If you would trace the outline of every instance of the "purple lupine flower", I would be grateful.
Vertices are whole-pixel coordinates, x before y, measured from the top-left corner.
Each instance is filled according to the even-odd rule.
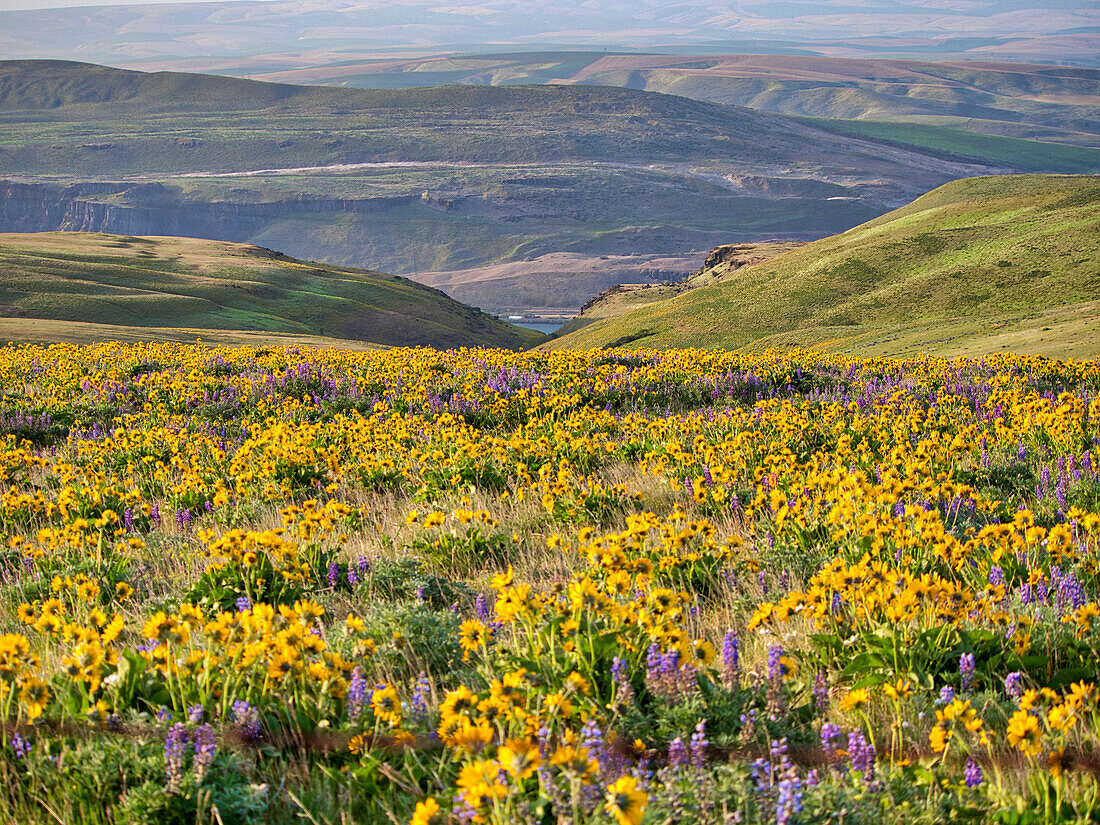
[[[663,655],[661,661],[660,670],[661,676],[672,676],[679,668],[680,652],[676,649],[672,649]]]
[[[1038,603],[1043,604],[1047,603],[1048,599],[1050,583],[1047,579],[1041,578],[1037,584],[1035,590],[1035,598]]]
[[[1018,699],[1022,697],[1024,693],[1022,674],[1019,672],[1011,672],[1005,678],[1005,689],[1007,694],[1014,699]]]
[[[124,527],[127,532],[132,532],[134,528],[134,521],[133,512],[130,508],[126,508],[123,513],[123,523]]]
[[[161,522],[160,510],[158,504],[152,504],[150,508],[150,523],[155,526],[160,526]]]
[[[482,622],[489,621],[492,617],[492,613],[489,604],[488,597],[483,593],[479,593],[475,600],[475,610],[478,617]]]
[[[1031,604],[1034,600],[1033,588],[1030,583],[1026,583],[1021,586],[1020,594],[1021,596],[1021,603],[1026,606]]]
[[[166,786],[169,793],[175,793],[179,791],[183,776],[183,769],[188,743],[188,733],[184,723],[175,723],[166,735],[165,746]]]
[[[259,741],[261,729],[258,710],[245,700],[237,700],[232,707],[235,725],[245,741]]]
[[[1004,573],[1001,567],[997,565],[993,565],[990,570],[989,577],[989,583],[993,586],[1003,586],[1005,583]]]
[[[370,569],[370,563],[368,558],[364,555],[360,555],[357,560],[357,567],[360,577],[366,577]]]
[[[848,737],[848,751],[850,764],[853,769],[859,772],[869,779],[873,772],[876,756],[874,747],[863,735],[861,731],[852,731]]]
[[[769,753],[772,764],[784,769],[790,765],[788,740],[785,736],[777,740],[772,740],[769,744]]]
[[[647,679],[654,679],[660,676],[663,657],[660,651],[660,647],[658,643],[654,642],[650,646],[647,653],[646,663],[647,669]]]
[[[768,679],[774,683],[785,674],[786,669],[781,660],[784,653],[782,646],[777,644],[769,647],[767,662],[767,667]]]
[[[251,606],[251,600],[246,596],[239,596],[235,602],[235,606],[238,612],[244,612],[250,610]]]
[[[814,699],[814,705],[817,712],[823,715],[829,710],[829,688],[826,673],[823,671],[818,671],[815,675],[814,683],[812,691]]]
[[[736,687],[739,681],[740,668],[739,657],[740,644],[738,635],[730,629],[725,635],[722,646],[722,656],[724,672],[727,684],[731,688]]]
[[[32,749],[32,745],[17,732],[12,735],[11,746],[16,758],[22,759],[29,755]]]
[[[328,578],[329,586],[335,588],[339,580],[339,564],[333,561],[329,566],[328,571]]]
[[[963,692],[969,691],[973,683],[975,671],[975,658],[973,653],[963,653],[960,657],[959,668],[961,679],[961,688]]]
[[[838,752],[837,743],[842,734],[840,727],[832,723],[827,722],[822,725],[820,733],[821,745],[824,754],[829,761],[833,761],[836,757]]]
[[[214,506],[211,500],[206,500],[203,505],[206,512],[209,513],[214,513]]]
[[[603,732],[597,724],[594,719],[590,719],[581,729],[580,734],[582,738],[582,746],[588,750],[597,760],[602,769],[605,765],[607,758],[607,752]]]
[[[1060,606],[1068,605],[1076,610],[1085,604],[1086,596],[1083,586],[1073,571],[1069,571],[1065,575],[1060,577],[1057,592],[1057,600]]]
[[[158,723],[164,723],[172,720],[172,712],[167,706],[161,706],[158,710],[156,717]]]
[[[762,758],[758,758],[751,763],[750,770],[750,774],[754,787],[758,793],[765,791],[768,786],[765,781],[765,776],[770,784],[771,771],[771,767],[767,761]]]
[[[359,583],[360,577],[357,570],[354,565],[349,564],[347,570],[347,581],[349,585],[353,587]]]
[[[195,752],[193,764],[197,784],[201,784],[208,769],[212,763],[216,753],[216,739],[212,726],[208,723],[201,725],[194,733],[194,748]]]
[[[416,589],[416,598],[418,602],[424,602],[425,598],[425,585],[418,585]]]
[[[611,670],[611,674],[615,689],[616,701],[625,706],[633,705],[635,694],[625,660],[614,656]]]
[[[348,689],[348,714],[351,721],[356,722],[360,718],[368,693],[368,683],[360,667],[356,666],[352,672]]]
[[[428,700],[430,695],[430,682],[426,674],[422,672],[412,693],[410,708],[412,716],[422,719],[427,715]]]
[[[688,755],[682,739],[680,737],[676,737],[669,743],[668,758],[669,765],[674,769],[678,769],[688,764]]]
[[[703,768],[705,764],[707,747],[709,747],[709,742],[706,737],[705,726],[705,720],[700,720],[697,724],[694,732],[691,737],[690,744],[692,765],[697,768]]]
[[[764,571],[758,572],[758,583],[764,596],[768,595],[768,587]]]
[[[981,768],[972,758],[968,758],[964,772],[964,781],[967,788],[976,788],[983,782],[983,776]]]
[[[781,779],[778,784],[778,793],[776,799],[776,825],[786,825],[793,816],[801,812],[803,808],[803,802],[802,783],[793,770],[790,774]]]
[[[953,701],[955,697],[955,690],[949,685],[944,685],[939,692],[939,702],[945,705]]]
[[[200,703],[187,708],[188,718],[188,722],[192,724],[199,724],[202,720],[204,712],[204,708]]]

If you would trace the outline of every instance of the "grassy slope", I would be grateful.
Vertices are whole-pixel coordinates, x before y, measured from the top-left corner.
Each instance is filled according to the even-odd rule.
[[[1100,336],[1096,336],[1096,305],[1100,290],[1100,177],[1034,176],[972,178],[950,183],[887,215],[838,235],[818,241],[763,263],[738,269],[716,284],[591,325],[547,344],[557,349],[620,345],[666,348],[678,346],[741,348],[763,340],[825,345],[839,350],[903,352],[918,349],[944,352],[985,351],[998,347],[1100,356]],[[1006,330],[1020,333],[1016,338],[1005,338]]]
[[[139,237],[76,233],[0,234],[0,313],[8,317],[135,327],[233,331],[260,331],[293,336],[319,336],[394,345],[470,346],[481,345],[520,348],[540,340],[540,334],[508,325],[450,299],[438,291],[395,276],[294,260],[257,247],[189,238]],[[54,328],[38,325],[45,335]]]
[[[1094,174],[1100,170],[1100,149],[969,132],[959,128],[913,123],[866,120],[843,120],[814,118],[814,123],[832,132],[851,135],[856,138],[881,140],[903,146],[917,146],[999,164],[1021,171],[1056,171],[1073,174]]]
[[[787,163],[811,141],[825,153],[851,154],[850,141],[793,118],[682,98],[617,88],[588,86],[461,86],[391,90],[295,86],[204,75],[165,72],[142,73],[60,61],[0,61],[0,174],[105,176],[315,166],[349,162],[406,161],[546,162],[573,159],[622,161],[736,158],[742,162]]]
[[[650,284],[620,284],[610,288],[586,303],[579,314],[557,332],[558,336],[565,335],[597,321],[614,317],[638,308],[666,300],[693,289],[708,285],[743,266],[764,261],[799,247],[801,243],[765,241],[756,243],[725,245],[718,248],[709,256],[699,271],[681,281]]]

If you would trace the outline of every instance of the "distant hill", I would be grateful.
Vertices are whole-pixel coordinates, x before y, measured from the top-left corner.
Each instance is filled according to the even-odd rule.
[[[952,182],[881,218],[758,264],[730,269],[720,261],[702,275],[712,283],[658,302],[599,320],[545,345],[552,348],[629,347],[666,348],[687,346],[755,349],[769,344],[814,345],[857,354],[898,354],[927,351],[949,354],[971,354],[1006,349],[1075,357],[1100,356],[1100,176],[1021,175],[969,179]]]
[[[779,49],[777,54],[653,54],[557,51],[421,56],[403,60],[383,59],[340,60],[334,55],[316,55],[317,63],[288,68],[284,59],[266,69],[252,65],[249,78],[276,82],[389,89],[444,85],[513,85],[517,84],[602,85],[651,91],[812,119],[815,125],[835,133],[965,157],[1022,172],[1096,173],[1100,168],[1100,69],[1035,63],[993,62],[981,52],[973,60],[893,60],[791,54]]]
[[[402,60],[343,61],[289,68],[280,64],[248,75],[259,80],[368,88],[392,88],[449,84],[508,85],[520,83],[595,84],[651,91],[787,114],[827,119],[918,123],[928,128],[941,127],[1009,138],[1041,140],[1071,145],[1100,146],[1100,69],[1032,63],[993,62],[986,56],[964,61],[861,59],[794,54],[615,54],[565,51],[545,52],[428,56]]]
[[[818,166],[838,174],[857,163],[873,173],[928,165],[929,157],[959,160],[939,152],[903,150],[892,157],[798,119],[744,108],[622,88],[595,86],[451,86],[386,90],[284,85],[210,75],[169,72],[142,73],[67,61],[0,61],[0,174],[107,177],[182,173],[195,174],[320,167],[371,162],[542,163],[573,161],[631,163],[736,159],[740,164]]]
[[[177,237],[143,237],[80,233],[42,233],[38,234],[0,234],[0,315],[2,331],[11,332],[13,320],[44,340],[132,337],[147,327],[150,338],[194,337],[197,331],[208,330],[221,340],[249,339],[248,333],[269,332],[281,341],[319,337],[385,345],[450,347],[473,346],[523,348],[542,339],[542,334],[509,325],[452,300],[440,292],[397,276],[300,261],[254,246]]]

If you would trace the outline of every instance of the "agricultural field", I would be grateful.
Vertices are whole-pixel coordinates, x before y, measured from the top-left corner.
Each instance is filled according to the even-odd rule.
[[[0,820],[31,823],[504,823],[1100,822],[1100,716],[1096,661],[1100,653],[1100,363],[1036,357],[861,359],[812,352],[381,350],[117,343],[0,348],[4,556],[0,562]]]

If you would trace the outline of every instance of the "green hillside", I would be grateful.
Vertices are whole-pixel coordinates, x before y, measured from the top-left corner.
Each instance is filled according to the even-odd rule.
[[[1075,174],[1093,174],[1100,170],[1100,149],[1020,138],[986,134],[948,126],[891,121],[823,119],[813,118],[815,124],[831,132],[849,135],[856,138],[880,141],[908,149],[919,147],[950,156],[997,164],[1022,172],[1054,171]]]
[[[1024,175],[965,179],[944,185],[904,207],[841,234],[806,245],[778,257],[720,275],[713,284],[594,323],[547,344],[557,349],[620,346],[655,348],[691,346],[735,349],[773,344],[819,345],[851,353],[898,354],[921,350],[948,353],[971,353],[1003,348],[1080,357],[1100,356],[1100,177]]]
[[[0,234],[0,315],[40,331],[34,337],[66,339],[65,331],[55,324],[35,324],[32,320],[160,330],[152,337],[164,338],[164,329],[217,331],[266,332],[284,336],[317,336],[387,345],[527,347],[543,337],[539,333],[505,324],[475,309],[453,301],[440,292],[400,277],[295,260],[259,247],[199,239],[57,232],[28,234]],[[81,325],[78,338],[94,337],[94,331]],[[101,338],[111,338],[111,330],[104,328]]]

